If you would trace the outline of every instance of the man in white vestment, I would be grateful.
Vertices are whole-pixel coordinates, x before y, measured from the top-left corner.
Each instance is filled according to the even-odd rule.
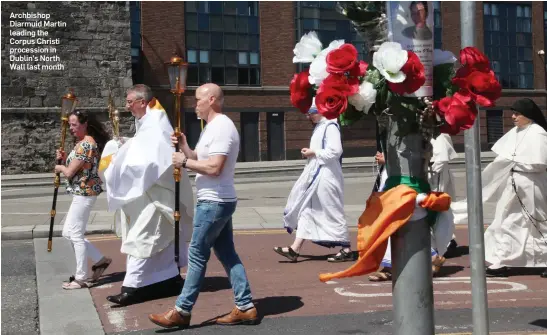
[[[173,175],[172,157],[173,149],[170,137],[173,131],[167,115],[157,100],[153,98],[151,89],[147,86],[138,84],[127,90],[126,108],[135,116],[136,132],[134,137],[123,141],[110,141],[103,153],[101,160],[102,179],[106,187],[109,211],[116,211],[116,230],[122,238],[121,252],[127,255],[126,273],[120,294],[106,297],[108,301],[121,305],[126,305],[146,300],[178,294],[182,286],[179,267],[187,266],[187,257],[188,243],[191,237],[193,212],[193,196],[192,189],[186,170],[181,168],[180,195],[179,254],[179,264],[175,264],[174,227],[175,183]]]
[[[316,107],[312,105],[307,116],[315,126],[309,148],[302,148],[301,153],[308,161],[303,172],[291,190],[284,213],[284,226],[290,234],[296,229],[296,237],[292,245],[288,247],[274,247],[275,252],[295,262],[299,255],[304,241],[308,240],[325,247],[341,247],[340,252],[333,257],[328,258],[329,262],[355,261],[355,255],[350,248],[349,233],[344,213],[344,196],[343,192],[344,182],[341,164],[342,148],[340,129],[336,119],[329,120],[319,114]]]
[[[455,200],[455,187],[451,170],[450,172],[449,163],[458,156],[454,149],[451,138],[448,134],[440,134],[439,136],[431,140],[433,154],[430,163],[430,167],[428,175],[428,180],[432,192],[443,192],[448,194]],[[440,212],[436,214],[436,221],[431,232],[431,249],[433,272],[433,276],[438,273],[445,260],[444,255],[451,244],[454,230],[453,213],[449,210],[444,212]],[[391,247],[389,238],[387,249],[381,264],[384,268],[380,271],[372,274],[367,278],[372,281],[385,281],[391,279]],[[386,180],[388,176],[384,168],[381,178],[381,187],[379,191],[383,191]],[[384,157],[382,153],[377,153],[376,159],[379,164],[384,165],[385,161]]]
[[[547,267],[547,122],[545,117],[537,105],[531,99],[522,99],[515,102],[512,108],[514,127],[493,145],[492,150],[498,155],[495,160],[486,167],[482,174],[483,190],[483,202],[497,201],[495,216],[493,221],[485,231],[485,261],[491,264],[486,269],[487,276],[508,277],[510,267],[533,267],[540,268]],[[452,204],[456,224],[467,222],[467,199]],[[547,270],[541,275],[547,278]]]

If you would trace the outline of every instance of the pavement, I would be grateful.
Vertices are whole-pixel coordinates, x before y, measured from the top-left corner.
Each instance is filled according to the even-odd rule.
[[[259,311],[261,322],[256,326],[221,327],[212,324],[211,320],[230,311],[233,307],[233,294],[225,272],[218,260],[212,255],[198,301],[193,310],[191,329],[173,332],[185,334],[353,334],[391,334],[393,330],[391,282],[376,283],[369,282],[366,277],[354,277],[322,283],[317,279],[320,273],[336,271],[349,267],[351,263],[326,263],[326,257],[335,252],[309,243],[305,244],[302,254],[297,263],[290,263],[272,251],[273,246],[286,246],[294,239],[281,229],[252,230],[235,231],[235,244],[250,280],[254,303]],[[123,307],[114,306],[106,300],[106,296],[119,293],[124,274],[125,258],[119,251],[121,241],[113,235],[95,235],[89,237],[91,242],[113,261],[96,286],[88,290],[63,291],[60,284],[70,276],[75,266],[73,252],[68,242],[61,238],[54,238],[52,253],[46,253],[46,239],[34,239],[39,310],[39,334],[124,334],[155,334],[165,332],[147,320],[147,314],[162,312],[173,306],[177,296],[160,299]],[[547,286],[544,279],[539,277],[540,269],[515,271],[507,278],[487,278],[490,334],[547,334]],[[435,322],[436,334],[471,334],[473,329],[467,226],[457,226],[456,236],[460,245],[455,253],[444,265],[439,276],[434,279]],[[355,229],[352,229],[352,241],[356,238]],[[181,268],[181,275],[185,275],[186,268]]]

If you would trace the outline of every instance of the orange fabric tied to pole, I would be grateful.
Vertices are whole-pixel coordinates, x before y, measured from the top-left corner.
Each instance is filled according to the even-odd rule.
[[[418,194],[415,190],[405,185],[400,185],[385,192],[375,192],[369,197],[365,210],[359,219],[358,226],[357,247],[359,251],[359,259],[348,269],[335,273],[319,274],[320,281],[325,282],[333,279],[364,275],[375,271],[379,268],[387,247],[388,238],[401,227],[409,221],[413,214],[416,206],[416,198]],[[446,193],[432,192],[420,203],[420,207],[430,210],[439,212],[448,210],[451,202],[450,196]]]

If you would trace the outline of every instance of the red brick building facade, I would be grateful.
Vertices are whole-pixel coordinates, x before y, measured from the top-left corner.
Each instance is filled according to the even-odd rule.
[[[132,7],[132,22],[135,51],[134,56],[134,82],[148,84],[165,107],[171,111],[173,98],[168,91],[168,78],[165,63],[175,50],[192,63],[187,92],[184,97],[184,128],[192,144],[199,138],[200,124],[192,110],[195,88],[203,82],[220,80],[225,93],[225,112],[235,122],[242,138],[240,161],[297,159],[302,147],[307,146],[312,132],[312,125],[290,104],[288,86],[297,66],[292,63],[293,49],[299,35],[315,28],[329,41],[335,38],[358,43],[358,38],[348,30],[340,15],[333,10],[334,2],[263,2],[143,2]],[[503,95],[496,107],[481,111],[481,139],[484,150],[512,126],[509,108],[516,98],[531,97],[545,111],[547,104],[546,59],[537,52],[546,49],[547,4],[543,2],[518,2],[489,3],[477,2],[476,46],[497,62],[494,71],[505,79]],[[431,15],[436,14],[436,42],[457,55],[460,49],[460,21],[459,2],[436,2],[434,11],[429,9]],[[368,116],[356,124],[343,128],[344,157],[372,155],[376,152],[376,130],[374,117]],[[455,149],[463,151],[463,134],[454,137]],[[514,56],[511,50],[517,50]]]

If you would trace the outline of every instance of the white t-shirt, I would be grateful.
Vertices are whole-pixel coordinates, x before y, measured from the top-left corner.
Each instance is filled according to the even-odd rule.
[[[205,126],[198,142],[195,150],[197,154],[198,161],[205,160],[214,155],[226,155],[227,159],[219,176],[208,176],[197,173],[195,178],[198,200],[208,200],[222,202],[235,202],[237,199],[234,184],[234,177],[235,167],[239,151],[240,141],[238,132],[234,124],[230,118],[223,114],[219,114],[212,121]]]

